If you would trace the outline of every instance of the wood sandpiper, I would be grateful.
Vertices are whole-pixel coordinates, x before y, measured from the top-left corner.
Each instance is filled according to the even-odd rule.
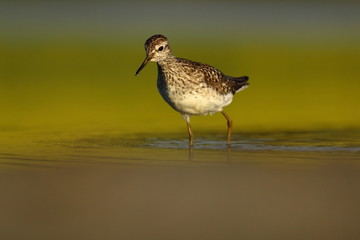
[[[220,111],[226,119],[228,128],[227,137],[227,144],[230,144],[232,128],[232,120],[222,109],[231,103],[234,94],[244,89],[249,85],[247,76],[237,77],[227,76],[220,71],[213,67],[208,65],[176,57],[172,54],[167,38],[163,35],[157,34],[147,39],[145,43],[146,57],[145,59],[135,74],[137,76],[139,73],[149,61],[156,62],[158,67],[157,87],[162,97],[172,108],[180,113],[187,124],[189,139],[189,145],[193,146],[193,135],[190,122],[190,117],[194,115],[203,115],[212,114]]]

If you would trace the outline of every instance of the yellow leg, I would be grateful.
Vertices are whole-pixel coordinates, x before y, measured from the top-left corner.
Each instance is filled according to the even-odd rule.
[[[228,132],[227,133],[227,144],[230,145],[231,138],[232,128],[232,119],[223,111],[220,112],[224,115],[223,116],[227,119]]]
[[[185,119],[187,124],[188,133],[189,137],[189,146],[192,146],[193,144],[193,135],[190,122],[190,118],[189,117]]]

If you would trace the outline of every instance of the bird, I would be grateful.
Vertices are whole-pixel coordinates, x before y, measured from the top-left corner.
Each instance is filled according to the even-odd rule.
[[[164,100],[175,110],[181,114],[183,119],[186,121],[189,140],[189,146],[193,146],[194,141],[194,137],[190,121],[190,116],[213,114],[219,112],[227,119],[227,145],[231,144],[231,138],[233,122],[229,115],[222,109],[231,103],[233,98],[236,93],[248,87],[248,76],[234,77],[223,74],[221,71],[207,64],[176,57],[172,53],[167,37],[161,34],[155,34],[147,39],[144,45],[146,53],[145,59],[136,72],[134,76],[138,76],[141,70],[145,67],[148,62],[156,62],[158,71],[157,84],[158,91]]]

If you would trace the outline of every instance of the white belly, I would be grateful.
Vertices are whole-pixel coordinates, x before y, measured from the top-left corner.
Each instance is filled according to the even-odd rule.
[[[177,111],[184,115],[201,115],[212,114],[216,112],[222,111],[222,108],[230,104],[234,95],[230,93],[225,95],[218,94],[215,90],[210,88],[205,90],[202,88],[197,91],[185,92],[177,90],[168,89],[167,91],[160,91],[160,93],[166,102],[171,106]]]

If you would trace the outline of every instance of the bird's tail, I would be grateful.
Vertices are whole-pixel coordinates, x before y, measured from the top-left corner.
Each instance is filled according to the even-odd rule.
[[[232,81],[233,81],[233,94],[246,88],[250,84],[246,81],[250,80],[248,76],[236,77],[227,76],[228,79]]]
[[[236,77],[232,77],[228,76],[228,79],[232,80],[236,82],[242,83],[246,83],[249,79],[249,77],[247,76]]]

